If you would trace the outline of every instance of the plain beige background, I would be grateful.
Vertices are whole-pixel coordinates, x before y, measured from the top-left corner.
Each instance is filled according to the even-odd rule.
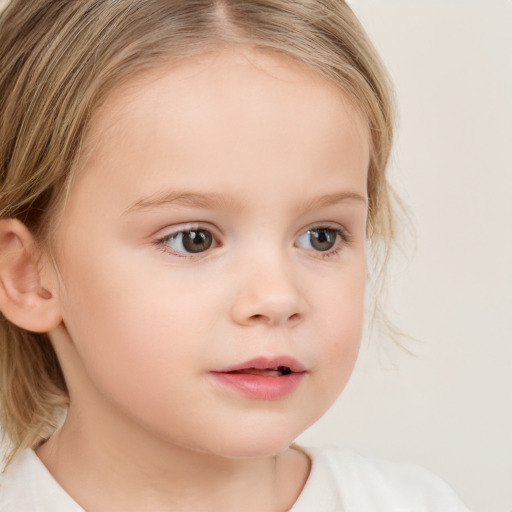
[[[422,464],[445,478],[475,512],[512,511],[512,131],[512,0],[355,0],[351,2],[382,54],[397,84],[400,126],[392,169],[395,182],[407,205],[417,232],[417,250],[408,252],[412,259],[397,258],[392,275],[391,310],[401,328],[424,343],[410,343],[418,357],[412,358],[391,347],[379,348],[378,338],[365,344],[357,371],[342,397],[327,415],[299,439],[309,445],[335,444],[354,448],[366,454]]]
[[[512,511],[512,84],[512,0],[352,0],[351,4],[379,49],[396,82],[400,117],[400,127],[392,165],[392,176],[407,206],[416,230],[416,251],[406,244],[408,258],[399,256],[393,266],[391,304],[394,319],[405,332],[424,341],[408,345],[417,355],[416,359],[387,346],[380,365],[376,338],[365,344],[357,372],[335,407],[300,439],[305,444],[334,444],[351,447],[370,455],[419,463],[443,477],[475,512]]]

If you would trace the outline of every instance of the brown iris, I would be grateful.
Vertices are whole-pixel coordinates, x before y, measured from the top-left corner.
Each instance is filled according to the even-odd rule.
[[[211,233],[207,231],[203,230],[192,230],[183,232],[182,237],[182,242],[183,246],[187,252],[192,253],[197,253],[202,252],[208,250],[211,246],[213,242],[213,238]]]

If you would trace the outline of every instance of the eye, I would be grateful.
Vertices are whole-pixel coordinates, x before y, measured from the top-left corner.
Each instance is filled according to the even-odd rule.
[[[325,252],[333,249],[336,245],[338,238],[339,237],[343,238],[343,234],[340,229],[330,228],[322,228],[324,227],[307,230],[304,234],[300,236],[296,244],[299,247],[310,249],[321,252]]]
[[[195,254],[204,252],[211,248],[214,242],[214,239],[212,233],[203,229],[194,229],[190,230],[180,231],[172,234],[160,240],[161,243],[169,247],[176,253],[189,254]]]

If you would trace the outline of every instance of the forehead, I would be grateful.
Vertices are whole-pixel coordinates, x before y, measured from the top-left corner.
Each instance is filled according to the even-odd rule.
[[[263,122],[274,114],[278,114],[282,120],[281,126],[275,126],[276,131],[283,127],[287,121],[301,119],[301,124],[296,128],[312,126],[322,121],[324,126],[332,119],[332,130],[343,136],[333,112],[343,111],[343,117],[350,116],[351,123],[345,127],[362,139],[368,139],[368,123],[338,87],[314,71],[286,56],[241,47],[234,49],[225,49],[182,60],[172,60],[154,70],[138,75],[111,91],[103,105],[93,115],[86,139],[86,147],[91,150],[84,154],[99,155],[102,150],[107,150],[110,137],[121,137],[140,140],[142,134],[149,138],[160,128],[165,128],[166,132],[176,136],[171,128],[185,122],[192,129],[183,131],[186,126],[180,126],[180,137],[199,135],[210,129],[209,121],[218,122],[219,128],[232,127],[234,139],[244,119],[253,125],[256,117]],[[297,141],[301,134],[311,138],[310,132],[297,130]],[[269,133],[275,127],[267,126]],[[146,126],[149,116],[151,126]],[[257,116],[251,116],[254,111],[258,112]]]
[[[299,182],[304,171],[316,168],[335,172],[342,168],[366,193],[366,174],[369,157],[369,140],[367,123],[337,87],[303,65],[282,56],[249,50],[238,49],[220,51],[181,61],[171,61],[148,74],[136,77],[113,91],[91,121],[82,168],[75,180],[75,186],[92,179],[96,190],[107,188],[122,192],[128,185],[142,195],[151,195],[157,187],[199,188],[212,184],[235,192],[254,190],[267,178],[270,187],[276,174]]]

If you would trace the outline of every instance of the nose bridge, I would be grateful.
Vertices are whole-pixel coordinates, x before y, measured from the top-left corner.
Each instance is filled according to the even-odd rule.
[[[237,268],[237,293],[232,306],[232,315],[235,322],[245,325],[260,323],[272,325],[289,324],[296,324],[302,319],[306,311],[306,302],[299,285],[298,275],[291,260],[287,255],[286,250],[272,249],[255,252],[250,258],[246,258]]]

